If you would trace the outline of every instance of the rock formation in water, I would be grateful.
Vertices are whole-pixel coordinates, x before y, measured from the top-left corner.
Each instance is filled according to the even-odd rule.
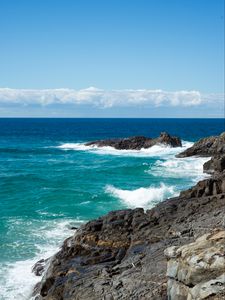
[[[161,203],[146,212],[141,208],[113,211],[106,215],[81,226],[73,236],[65,240],[61,249],[48,263],[48,267],[41,281],[35,288],[36,299],[51,300],[97,300],[101,299],[110,300],[115,300],[119,299],[128,300],[150,299],[154,300],[165,299],[177,300],[194,299],[223,299],[222,272],[221,265],[224,258],[220,253],[224,227],[225,197],[225,173],[216,171],[212,177],[201,181],[194,187],[181,193],[179,197],[172,198]],[[221,152],[220,147],[216,147],[219,153],[215,153],[217,157],[210,167],[210,172],[216,160],[220,159]],[[37,264],[37,268],[36,273],[41,273],[41,264]],[[217,144],[214,137],[212,145]]]
[[[167,133],[166,132],[162,132],[158,138],[150,138],[142,136],[131,137],[127,138],[119,139],[112,139],[102,140],[90,142],[85,144],[86,146],[90,146],[95,145],[99,147],[109,146],[119,150],[139,150],[143,148],[149,148],[155,145],[161,144],[170,146],[171,147],[180,147],[182,146],[181,139],[178,137],[171,136]]]
[[[177,155],[177,157],[186,157],[198,155],[199,156],[216,156],[214,155],[220,156],[224,154],[225,154],[225,131],[218,136],[213,136],[201,139],[197,142],[191,147]]]

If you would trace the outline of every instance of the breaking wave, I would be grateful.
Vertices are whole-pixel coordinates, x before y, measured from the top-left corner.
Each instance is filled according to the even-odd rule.
[[[165,145],[159,144],[161,145],[155,145],[149,148],[145,149],[143,148],[139,150],[119,150],[109,146],[101,147],[94,145],[87,146],[83,143],[65,143],[56,147],[59,149],[65,150],[86,151],[93,152],[98,154],[107,155],[131,156],[136,156],[140,157],[141,156],[148,157],[150,156],[155,157],[160,156],[175,155],[178,153],[183,151],[188,148],[192,146],[193,144],[192,142],[182,141],[183,146],[181,147],[177,147],[173,148]]]
[[[107,193],[108,193],[114,197],[119,198],[126,205],[133,208],[135,207],[139,207],[150,208],[152,207],[163,200],[169,197],[171,197],[177,195],[177,193],[174,186],[168,186],[162,183],[161,182],[160,186],[156,187],[151,186],[146,188],[142,187],[134,190],[127,190],[119,189],[111,185],[106,186],[105,191]]]
[[[190,179],[194,182],[195,182],[209,176],[203,172],[203,164],[210,159],[208,158],[210,157],[205,158],[201,157],[196,157],[180,158],[172,157],[166,160],[157,160],[151,168],[145,172],[152,174],[150,175],[156,176],[162,178],[185,178]]]

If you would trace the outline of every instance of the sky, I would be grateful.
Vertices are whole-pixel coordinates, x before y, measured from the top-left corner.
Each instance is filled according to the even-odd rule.
[[[0,0],[0,117],[213,117],[224,117],[224,0],[24,0]]]

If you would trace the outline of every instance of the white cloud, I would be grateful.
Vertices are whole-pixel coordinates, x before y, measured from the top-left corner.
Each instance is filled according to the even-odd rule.
[[[109,91],[92,87],[80,90],[68,89],[44,89],[40,90],[30,89],[22,89],[0,88],[0,104],[4,104],[39,105],[44,106],[54,104],[90,104],[102,108],[106,108],[118,106],[127,106],[150,105],[157,107],[158,106],[181,106],[183,107],[194,106],[215,101],[223,102],[223,95],[219,94],[212,94],[204,95],[197,91],[179,91],[171,92],[160,90],[137,89],[111,90]]]

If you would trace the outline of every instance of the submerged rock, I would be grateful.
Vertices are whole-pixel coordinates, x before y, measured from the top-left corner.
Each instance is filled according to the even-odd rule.
[[[179,247],[173,247],[166,249],[164,253],[168,259],[167,267],[168,285],[168,298],[175,300],[183,299],[192,300],[199,299],[199,300],[211,297],[221,297],[216,299],[223,299],[222,297],[225,296],[225,234],[225,230],[214,230],[214,232],[203,235],[194,242],[190,244]]]
[[[155,145],[160,144],[167,145],[171,147],[180,147],[182,146],[181,139],[178,137],[171,136],[167,133],[166,132],[162,132],[158,138],[150,138],[142,136],[138,136],[120,139],[116,139],[102,140],[90,142],[85,144],[86,146],[90,146],[95,145],[99,147],[109,146],[119,150],[139,150],[143,148],[149,148]]]
[[[191,147],[181,153],[176,156],[178,157],[187,157],[196,155],[201,156],[216,156],[225,154],[225,131],[218,136],[214,136],[201,139],[197,142]]]

